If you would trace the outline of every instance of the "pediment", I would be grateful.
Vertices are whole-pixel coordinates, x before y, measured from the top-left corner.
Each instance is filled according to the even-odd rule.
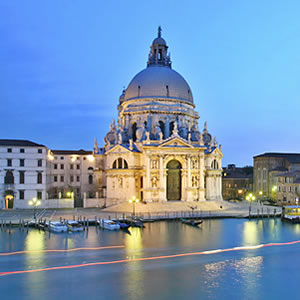
[[[193,146],[189,144],[184,140],[180,138],[176,137],[174,137],[160,144],[158,147],[163,147],[161,148],[170,147],[183,147],[194,148]]]
[[[219,148],[215,148],[211,153],[212,154],[217,155],[221,157],[223,157],[223,153],[221,152]]]
[[[131,152],[130,150],[123,146],[119,144],[115,146],[108,150],[105,154],[120,153],[125,153],[123,152],[127,153]]]

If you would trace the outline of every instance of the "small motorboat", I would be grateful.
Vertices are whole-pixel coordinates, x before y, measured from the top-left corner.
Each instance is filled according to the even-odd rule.
[[[143,221],[139,219],[133,219],[131,222],[131,226],[134,227],[145,228]]]
[[[58,222],[51,221],[49,225],[49,230],[55,232],[67,232],[68,228],[64,223],[57,221]]]
[[[112,230],[118,230],[120,229],[120,225],[117,223],[111,220],[107,219],[102,219],[98,220],[98,222],[99,226],[105,229]]]
[[[128,228],[132,225],[129,223],[125,223],[125,220],[124,222],[122,221],[117,220],[116,222],[120,227],[120,229],[127,230],[128,230]]]
[[[197,226],[203,223],[203,221],[201,220],[197,221],[195,220],[191,220],[183,218],[181,218],[182,223],[193,226]]]
[[[83,231],[83,227],[82,224],[81,224],[77,221],[68,220],[67,222],[67,226],[69,231],[76,232]]]

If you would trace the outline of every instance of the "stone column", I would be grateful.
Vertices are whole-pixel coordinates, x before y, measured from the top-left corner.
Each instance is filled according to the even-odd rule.
[[[191,186],[191,157],[189,154],[187,157],[187,167],[188,171],[187,178],[188,183],[187,184],[187,188],[190,188]]]

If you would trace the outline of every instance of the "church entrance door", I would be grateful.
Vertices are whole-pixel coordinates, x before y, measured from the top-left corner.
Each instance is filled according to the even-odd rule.
[[[167,200],[172,201],[177,200],[181,200],[181,165],[179,161],[175,160],[172,160],[168,162],[167,167]]]

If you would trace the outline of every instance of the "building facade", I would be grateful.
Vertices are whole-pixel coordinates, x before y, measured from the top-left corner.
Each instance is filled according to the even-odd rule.
[[[0,208],[8,209],[13,208],[28,208],[28,201],[36,198],[43,201],[46,197],[47,171],[47,155],[48,149],[43,145],[24,140],[0,140],[0,193],[1,197],[0,204]]]
[[[50,150],[48,157],[49,162],[48,167],[49,171],[48,174],[49,178],[47,188],[47,197],[49,200],[54,199],[66,199],[71,198],[74,202],[74,207],[83,207],[83,201],[88,198],[98,198],[97,183],[94,173],[95,169],[95,160],[92,151],[78,150],[80,151],[72,150]]]
[[[102,179],[102,188],[106,189],[107,204],[119,203],[127,200],[133,196],[138,197],[145,202],[188,201],[222,200],[222,155],[221,147],[208,131],[206,123],[201,133],[198,128],[199,115],[195,110],[192,92],[188,84],[182,76],[172,69],[170,56],[166,42],[161,36],[161,31],[159,27],[158,35],[152,43],[146,68],[137,74],[123,92],[119,99],[117,124],[113,121],[106,136],[104,149],[99,149],[95,142],[94,153],[98,166],[97,177]]]
[[[258,155],[254,157],[254,191],[257,196],[261,195],[264,198],[268,199],[277,200],[277,194],[278,190],[277,186],[278,182],[277,180],[277,176],[282,174],[296,171],[300,171],[300,154],[296,153],[263,153],[265,154]]]
[[[234,199],[243,200],[245,199],[248,192],[253,192],[253,168],[248,166],[246,167],[237,167],[233,164],[231,164],[223,168],[222,191],[223,199],[226,200]]]
[[[277,183],[277,187],[276,192],[277,196],[276,199],[278,204],[283,205],[299,205],[300,189],[300,171],[295,171],[291,172],[288,172],[282,173],[276,176]]]

